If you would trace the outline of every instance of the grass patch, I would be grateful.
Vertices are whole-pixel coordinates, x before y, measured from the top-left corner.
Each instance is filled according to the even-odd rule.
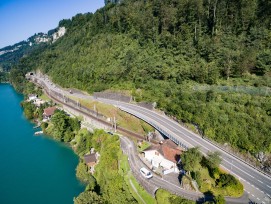
[[[148,142],[144,141],[143,141],[140,147],[138,147],[138,151],[141,152],[142,152],[150,146],[152,145]]]
[[[210,177],[209,172],[207,168],[203,168],[200,170],[201,180],[201,185],[199,186],[199,190],[204,193],[209,191],[213,191],[213,187],[215,186],[215,181],[214,179]]]
[[[70,96],[68,97],[74,100],[78,100],[81,104],[81,105],[86,107],[92,110],[94,110],[94,105],[97,112],[107,117],[107,118],[111,118],[116,117],[117,125],[121,126],[122,127],[138,133],[144,135],[148,133],[149,132],[154,131],[153,127],[141,120],[127,113],[126,113],[111,105],[110,105],[87,99],[78,99],[78,98],[74,96]]]
[[[50,98],[46,95],[43,93],[39,98],[45,101],[50,101]]]
[[[170,204],[175,203],[190,204],[194,204],[195,202],[188,200],[178,196],[174,195],[167,191],[163,189],[158,189],[156,193],[156,196],[157,204]]]
[[[230,186],[224,185],[226,186],[219,186],[219,178],[215,180],[215,179],[211,177],[207,168],[202,168],[200,171],[200,181],[199,180],[198,184],[200,183],[199,190],[204,193],[207,192],[212,192],[212,194],[216,196],[220,195],[225,196],[239,197],[242,196],[243,192],[243,187],[241,183],[235,177],[235,184]],[[227,173],[219,171],[220,176],[220,180],[221,180],[221,176]]]

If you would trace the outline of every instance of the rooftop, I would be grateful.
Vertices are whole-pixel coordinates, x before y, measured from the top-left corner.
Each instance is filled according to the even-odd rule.
[[[55,107],[48,107],[50,108],[46,108],[45,107],[44,112],[43,114],[46,116],[50,116],[53,115],[55,111],[57,108]]]
[[[178,145],[177,145],[172,141],[168,139],[166,140],[165,140],[159,144],[155,145],[153,145],[144,150],[144,152],[146,151],[155,150],[159,152],[162,155],[168,160],[173,161],[171,162],[176,162],[178,161],[177,156],[179,156],[182,152],[182,151]]]
[[[85,164],[86,162],[87,164],[90,163],[97,162],[96,155],[96,153],[91,153],[93,154],[84,155]]]

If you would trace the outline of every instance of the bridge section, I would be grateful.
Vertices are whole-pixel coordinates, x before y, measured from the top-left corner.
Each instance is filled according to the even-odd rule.
[[[169,129],[158,124],[150,118],[145,115],[140,114],[140,113],[128,108],[120,106],[117,107],[121,108],[119,109],[126,112],[132,115],[133,115],[138,118],[145,121],[145,122],[149,124],[161,133],[173,141],[178,145],[184,149],[186,150],[189,148],[193,147],[192,145],[185,141],[178,138],[173,135],[173,131],[172,131]]]

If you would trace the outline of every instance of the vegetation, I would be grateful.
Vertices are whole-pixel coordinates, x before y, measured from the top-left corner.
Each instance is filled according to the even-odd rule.
[[[27,70],[39,69],[50,75],[55,82],[65,87],[72,87],[90,92],[111,89],[130,90],[136,100],[156,101],[159,108],[174,116],[183,122],[195,124],[201,132],[209,138],[221,143],[228,143],[242,152],[255,155],[262,151],[268,156],[271,151],[271,135],[270,126],[271,120],[270,65],[271,54],[270,47],[270,21],[268,7],[268,1],[259,0],[239,1],[187,1],[179,0],[153,1],[133,0],[114,5],[109,4],[95,13],[79,14],[70,20],[60,21],[68,28],[65,36],[53,44],[32,52],[28,57],[24,57],[17,66],[18,70],[11,71],[11,80],[18,89],[24,85],[22,77]]]
[[[119,173],[123,176],[126,183],[129,188],[129,189],[133,196],[137,201],[137,202],[141,204],[141,203],[144,204],[144,202],[148,204],[155,204],[157,203],[155,198],[154,198],[148,193],[145,190],[137,181],[133,175],[130,170],[130,167],[128,162],[128,158],[126,155],[122,155],[120,162],[120,166]]]
[[[156,193],[156,196],[157,204],[181,204],[179,203],[186,204],[192,204],[196,202],[190,201],[185,199],[172,194],[167,191],[162,189],[158,189]]]
[[[22,89],[23,94],[24,92],[25,97],[25,101],[22,102],[21,105],[24,109],[24,113],[27,119],[31,120],[34,119],[38,119],[41,121],[43,117],[43,110],[49,106],[50,104],[47,102],[43,104],[39,107],[36,107],[31,101],[27,101],[28,97],[28,95],[33,94],[35,94],[39,96],[42,95],[42,91],[32,83],[26,81],[24,82],[24,86]]]
[[[103,197],[99,195],[95,192],[91,191],[86,191],[82,193],[78,196],[78,197],[74,199],[74,204],[102,204],[109,203],[107,202],[102,198]]]
[[[64,111],[56,110],[54,114],[51,119],[51,123],[49,125],[45,130],[47,134],[51,135],[58,141],[70,142],[75,137],[75,133],[80,130],[80,123],[78,119],[76,118],[70,118]]]
[[[97,112],[98,113],[103,115],[108,118],[110,118],[112,122],[114,117],[116,118],[117,125],[138,133],[144,135],[148,134],[149,132],[153,132],[154,130],[152,127],[143,121],[137,118],[136,117],[122,111],[114,106],[102,103],[93,100],[87,99],[81,99],[74,96],[68,96],[73,100],[75,100],[80,102],[80,104],[88,108]],[[95,110],[94,109],[95,106]]]
[[[218,152],[210,153],[209,152],[208,157],[203,157],[198,148],[192,148],[182,154],[181,158],[183,169],[187,171],[192,177],[197,183],[201,192],[206,193],[210,192],[215,196],[231,196],[238,197],[243,194],[243,187],[241,183],[233,176],[229,174],[222,172],[219,167],[221,160]],[[221,199],[220,197],[216,199]]]
[[[8,82],[9,80],[9,74],[0,70],[0,83],[3,82]]]

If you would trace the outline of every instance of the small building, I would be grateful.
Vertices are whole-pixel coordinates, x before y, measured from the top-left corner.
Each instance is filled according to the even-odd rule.
[[[172,172],[179,172],[177,165],[178,161],[179,163],[180,156],[182,152],[181,148],[172,141],[168,139],[161,142],[159,143],[161,144],[153,145],[149,147],[143,151],[144,157],[148,162],[150,162],[153,168],[158,168],[162,169],[163,173],[166,174]]]
[[[51,117],[54,113],[57,108],[55,107],[47,107],[49,108],[45,108],[43,114],[43,118],[46,119],[50,119]]]
[[[90,154],[84,155],[84,158],[85,162],[89,168],[89,171],[92,173],[94,173],[94,168],[98,162],[100,160],[98,160],[100,155],[99,154],[98,152],[95,152],[93,148],[92,148],[90,152]]]
[[[38,99],[34,100],[33,104],[37,107],[39,107],[46,102],[41,99],[37,98]]]
[[[28,101],[33,101],[37,99],[39,97],[35,94],[31,94],[29,95],[28,96]]]

